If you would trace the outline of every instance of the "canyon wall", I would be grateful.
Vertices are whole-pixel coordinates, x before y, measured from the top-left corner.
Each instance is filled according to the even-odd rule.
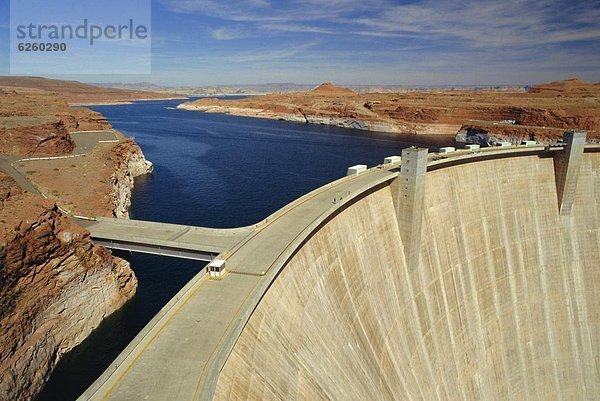
[[[74,149],[74,143],[69,134],[70,132],[92,130],[100,130],[109,129],[110,125],[102,115],[89,109],[69,107],[67,103],[55,94],[41,91],[18,88],[0,88],[0,155],[30,156],[56,156],[71,153]]]
[[[116,164],[113,173],[110,178],[110,182],[113,188],[111,195],[112,201],[112,213],[113,217],[122,218],[129,218],[129,208],[131,205],[131,194],[134,184],[134,178],[152,172],[153,166],[151,162],[146,160],[139,146],[132,140],[128,140],[120,143],[111,149],[109,153],[115,155]]]
[[[571,218],[558,215],[553,158],[528,156],[486,161],[449,167],[427,173],[419,264],[407,265],[394,207],[396,184],[363,197],[331,219],[308,239],[295,253],[267,291],[242,332],[219,377],[214,400],[482,400],[596,400],[600,396],[600,160],[600,153],[585,153]]]
[[[137,280],[127,261],[114,257],[108,250],[93,244],[87,232],[73,223],[63,212],[92,216],[111,216],[127,218],[134,177],[151,172],[152,164],[145,159],[138,145],[117,132],[118,143],[97,143],[91,152],[76,157],[15,163],[16,168],[24,167],[21,173],[47,198],[23,191],[12,178],[0,172],[0,365],[0,400],[29,400],[39,392],[62,356],[85,339],[102,320],[119,308],[136,293]],[[75,150],[75,142],[69,133],[77,131],[110,130],[110,125],[102,115],[89,109],[70,107],[60,94],[40,90],[35,87],[0,88],[0,157],[9,155],[4,164],[18,158],[45,156],[67,156]],[[53,81],[32,78],[26,81],[1,79],[0,85],[8,81],[52,84]],[[79,88],[76,84],[65,82],[67,86]]]
[[[137,284],[136,278],[127,261],[112,256],[109,251],[92,243],[87,232],[70,221],[52,202],[20,190],[12,179],[4,175],[0,175],[0,303],[0,357],[0,400],[29,400],[39,391],[62,356],[85,339],[104,318],[119,308],[134,295]]]
[[[118,309],[136,293],[137,280],[127,261],[113,256],[107,249],[93,244],[87,231],[74,224],[53,202],[21,190],[11,178],[0,173],[0,289],[2,296],[0,302],[0,354],[2,362],[0,366],[0,400],[27,400],[33,398],[41,389],[61,357],[84,340],[100,323],[104,318]],[[152,171],[152,164],[146,160],[139,146],[129,139],[116,145],[107,152],[113,162],[109,169],[112,173],[103,190],[80,193],[81,197],[96,197],[105,191],[108,195],[106,204],[89,202],[96,207],[94,215],[110,215],[127,219],[134,178]],[[79,198],[73,202],[85,203],[87,199]]]

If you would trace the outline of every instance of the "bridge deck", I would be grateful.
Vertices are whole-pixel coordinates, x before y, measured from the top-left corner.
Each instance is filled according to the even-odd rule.
[[[78,223],[90,231],[92,239],[97,243],[115,249],[120,249],[169,256],[209,261],[219,254],[233,247],[245,237],[253,231],[253,227],[230,229],[216,229],[143,221],[103,218],[98,218],[94,220],[77,219]]]

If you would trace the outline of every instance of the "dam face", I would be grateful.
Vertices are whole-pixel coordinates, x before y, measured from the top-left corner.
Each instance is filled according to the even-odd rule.
[[[241,333],[218,378],[214,400],[578,400],[600,400],[600,153],[583,153],[572,209],[567,217],[559,213],[554,158],[531,155],[467,163],[427,172],[422,203],[422,220],[417,257],[406,258],[410,239],[403,241],[396,211],[399,179],[362,195],[326,222],[299,247],[265,293]]]

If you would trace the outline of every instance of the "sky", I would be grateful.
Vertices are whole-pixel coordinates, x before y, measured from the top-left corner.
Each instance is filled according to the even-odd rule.
[[[367,85],[490,85],[532,84],[575,77],[594,82],[600,81],[600,0],[555,1],[509,0],[496,2],[464,0],[393,1],[389,0],[289,0],[285,1],[265,0],[228,1],[224,0],[149,0],[152,7],[152,73],[148,75],[60,75],[51,77],[89,82],[146,82],[174,86],[184,85],[249,84],[288,82],[311,84],[330,81],[340,84]],[[9,75],[9,0],[0,0],[0,75]]]

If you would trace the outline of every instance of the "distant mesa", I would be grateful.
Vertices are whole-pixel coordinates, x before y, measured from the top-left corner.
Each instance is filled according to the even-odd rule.
[[[581,80],[577,78],[571,78],[566,80],[547,83],[534,86],[528,92],[535,93],[563,93],[586,92],[595,92],[600,91],[600,83],[595,84],[586,82]]]
[[[13,88],[18,89],[22,92],[26,89],[33,93],[40,94],[43,92],[48,92],[65,100],[71,104],[99,104],[114,103],[118,104],[125,103],[137,100],[155,100],[175,98],[186,98],[179,95],[164,93],[158,93],[139,90],[130,90],[100,87],[75,81],[67,80],[57,80],[38,77],[4,76],[0,76],[0,86],[7,90]]]
[[[310,92],[314,94],[325,95],[331,96],[332,95],[336,96],[339,95],[356,95],[356,92],[348,88],[337,86],[329,82],[327,82],[320,85]]]

